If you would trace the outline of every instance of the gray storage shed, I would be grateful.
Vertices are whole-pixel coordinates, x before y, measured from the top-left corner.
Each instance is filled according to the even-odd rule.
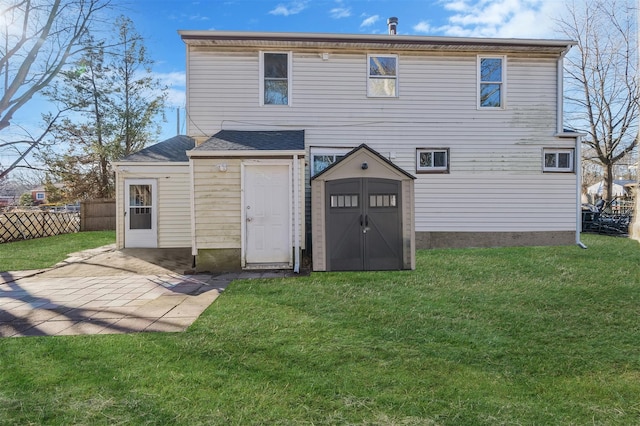
[[[372,149],[363,144],[353,150],[343,158],[312,178],[311,185],[313,271],[378,270],[388,270],[415,269],[414,176],[401,169]]]

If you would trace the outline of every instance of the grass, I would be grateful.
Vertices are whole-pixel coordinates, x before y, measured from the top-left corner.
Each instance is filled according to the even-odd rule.
[[[115,243],[115,231],[93,231],[59,235],[43,238],[0,244],[0,272],[47,268],[52,266],[61,261],[65,260],[70,253]]]
[[[416,271],[355,273],[318,273],[294,279],[235,281],[186,333],[95,336],[14,338],[0,340],[0,424],[365,424],[418,425],[573,424],[624,425],[640,423],[640,271],[640,244],[627,239],[585,235],[588,251],[575,247],[546,247],[418,251]]]

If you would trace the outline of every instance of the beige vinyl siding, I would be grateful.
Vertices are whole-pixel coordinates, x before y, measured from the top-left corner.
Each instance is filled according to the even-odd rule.
[[[189,209],[190,203],[190,189],[189,168],[188,164],[174,165],[138,165],[133,164],[125,166],[127,172],[121,171],[117,173],[117,184],[116,210],[124,213],[126,196],[124,188],[125,179],[155,179],[157,183],[157,204],[158,248],[179,248],[191,246],[191,222]],[[125,223],[123,214],[118,214],[116,221],[116,239],[118,248],[124,248]]]
[[[241,247],[241,168],[239,159],[192,159],[194,170],[195,229],[196,246],[200,249],[225,249]],[[226,172],[221,172],[217,166],[224,162],[227,166]]]
[[[292,106],[259,106],[259,51],[217,52],[211,48],[189,46],[189,134],[209,136],[221,129],[249,130],[304,129],[307,147],[356,147],[363,143],[391,158],[396,165],[417,176],[415,191],[416,231],[447,230],[487,231],[566,230],[575,229],[575,174],[542,174],[542,151],[543,147],[574,148],[574,140],[556,138],[557,57],[543,54],[507,54],[506,100],[504,110],[478,110],[477,105],[477,54],[493,54],[485,52],[331,52],[327,61],[323,61],[319,51],[293,52],[292,89]],[[399,98],[367,98],[367,53],[398,54]],[[450,148],[450,173],[440,176],[416,174],[415,163],[416,148]],[[446,214],[433,206],[434,199],[441,196],[447,197]]]

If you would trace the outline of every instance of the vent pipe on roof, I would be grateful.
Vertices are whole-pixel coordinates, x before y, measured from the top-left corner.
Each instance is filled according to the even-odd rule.
[[[396,17],[391,17],[387,20],[389,35],[396,35],[397,33],[398,18]]]

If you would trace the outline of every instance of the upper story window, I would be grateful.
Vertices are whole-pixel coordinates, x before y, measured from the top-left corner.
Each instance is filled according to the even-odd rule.
[[[416,152],[416,173],[449,173],[449,149],[441,149],[419,148]]]
[[[544,172],[574,172],[574,149],[557,149],[545,148],[543,151],[543,156],[544,160],[543,169]]]
[[[262,52],[260,65],[261,71],[260,90],[262,94],[261,105],[290,105],[291,75],[291,54],[284,52]]]
[[[506,60],[506,56],[490,57],[478,56],[478,108],[497,108],[502,109],[505,105],[505,100]]]
[[[396,55],[368,55],[368,71],[367,96],[372,97],[398,97],[398,59]]]

